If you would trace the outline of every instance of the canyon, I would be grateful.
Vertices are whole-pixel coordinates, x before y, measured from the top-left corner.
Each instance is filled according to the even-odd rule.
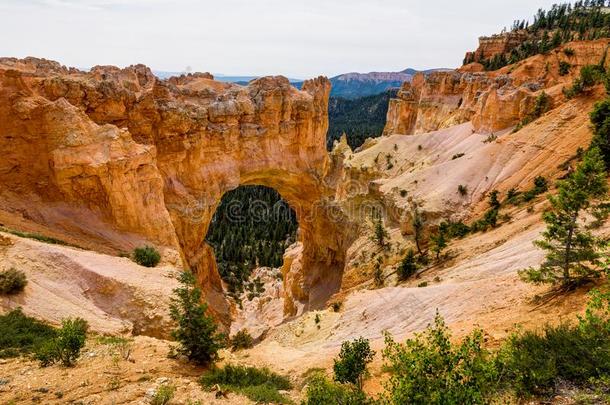
[[[531,244],[544,229],[539,215],[549,206],[542,195],[527,206],[506,207],[500,227],[451,242],[446,263],[431,267],[405,283],[397,281],[396,270],[407,250],[414,247],[413,212],[425,213],[425,234],[433,233],[444,220],[472,222],[485,212],[490,191],[505,196],[510,189],[527,190],[538,175],[551,183],[570,172],[580,149],[590,144],[589,110],[605,93],[601,86],[592,87],[582,96],[568,100],[563,93],[586,64],[599,64],[610,44],[606,39],[573,42],[490,73],[475,62],[454,70],[415,75],[390,102],[384,135],[352,150],[344,137],[327,153],[329,80],[323,77],[305,81],[299,91],[282,76],[255,79],[246,86],[219,82],[206,72],[160,80],[143,64],[123,68],[99,66],[85,72],[43,59],[0,58],[0,247],[2,266],[23,268],[31,281],[22,296],[0,299],[3,310],[21,306],[25,313],[58,324],[66,316],[83,316],[97,334],[138,335],[138,357],[147,358],[169,350],[164,340],[172,326],[167,314],[170,292],[178,285],[173,274],[187,267],[195,273],[209,307],[226,330],[234,332],[244,327],[257,331],[258,345],[244,353],[225,353],[227,359],[246,364],[264,364],[289,375],[299,376],[312,367],[328,368],[343,341],[364,335],[379,351],[385,330],[402,339],[422,330],[439,310],[458,338],[467,334],[478,324],[485,325],[487,343],[494,345],[506,338],[515,323],[529,328],[571,317],[582,311],[586,298],[582,292],[539,308],[531,299],[545,289],[520,282],[517,272],[523,267],[539,265],[544,255]],[[242,185],[262,185],[276,189],[295,211],[299,222],[298,241],[285,252],[280,283],[272,269],[256,269],[268,286],[266,293],[239,309],[225,294],[212,249],[204,237],[223,194]],[[115,394],[120,402],[138,401],[145,385],[133,375],[160,372],[184,383],[184,400],[191,395],[193,378],[181,376],[179,361],[165,359],[158,365],[129,366],[130,387]],[[161,265],[147,270],[121,255],[149,243],[162,252]],[[550,97],[550,109],[535,121],[518,128],[543,92]],[[388,235],[388,249],[380,249],[373,240],[373,217],[381,212]],[[18,236],[14,231],[34,232],[65,241],[69,246],[47,244]],[[378,359],[368,391],[375,393],[382,370]],[[100,377],[89,357],[83,369],[94,380]],[[484,40],[476,54],[487,57],[493,47]],[[32,364],[0,363],[0,371]],[[90,398],[100,393],[71,393],[75,399]],[[560,74],[560,62],[570,63],[568,74]],[[604,225],[599,233],[610,237],[610,228]],[[41,383],[45,375],[30,370]],[[216,401],[204,392],[205,403]],[[381,284],[375,281],[377,271],[381,273]],[[235,396],[235,403],[249,403]]]

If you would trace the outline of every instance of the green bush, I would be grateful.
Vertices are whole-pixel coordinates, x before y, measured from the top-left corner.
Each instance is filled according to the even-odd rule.
[[[78,246],[70,244],[64,241],[36,233],[32,233],[19,231],[0,226],[0,231],[9,233],[22,238],[26,238],[35,240],[41,242],[45,243],[52,244],[67,246],[78,247]]]
[[[459,222],[449,221],[444,221],[439,224],[439,231],[446,235],[447,239],[462,238],[469,234],[471,230],[469,226],[460,221]]]
[[[460,195],[461,196],[467,196],[468,192],[468,189],[466,185],[464,185],[460,184],[459,186],[458,184],[458,192]]]
[[[530,123],[534,121],[550,110],[552,101],[550,97],[543,90],[536,98],[533,108],[528,113],[515,128],[512,132],[516,132],[518,131]],[[560,68],[561,70],[561,63]]]
[[[349,383],[353,384],[360,389],[362,389],[363,380],[366,376],[367,372],[367,366],[373,359],[375,352],[370,349],[370,345],[368,340],[361,337],[351,342],[347,341],[343,342],[338,359],[335,359],[333,368],[336,382],[345,383]]]
[[[153,247],[149,246],[145,246],[134,249],[133,256],[134,261],[140,265],[147,267],[156,267],[159,262],[161,258],[160,253]]]
[[[568,88],[564,88],[564,94],[568,99],[579,95],[589,88],[599,83],[603,82],[606,78],[606,73],[603,65],[599,64],[597,65],[586,65],[581,68],[580,76],[573,81],[572,86]]]
[[[503,384],[520,396],[551,394],[558,380],[568,381],[573,384],[582,385],[593,379],[601,378],[610,374],[610,294],[593,293],[586,315],[580,319],[578,325],[562,324],[558,326],[545,326],[541,333],[530,331],[513,334],[498,355],[497,363],[500,369],[504,370]]]
[[[534,180],[534,187],[531,189],[525,192],[521,196],[521,201],[526,202],[532,201],[535,197],[548,191],[548,182],[545,178],[541,176],[537,176]]]
[[[483,333],[479,330],[475,331],[459,344],[451,343],[449,331],[438,312],[433,326],[429,326],[427,330],[402,344],[396,342],[386,334],[386,347],[383,353],[386,360],[386,367],[392,374],[386,385],[385,402],[393,404],[457,404],[484,404],[494,394],[493,389],[497,377],[497,373],[489,352],[483,348]]]
[[[568,74],[570,70],[571,66],[571,64],[565,61],[561,61],[559,64],[559,72],[560,76],[564,76]]]
[[[319,372],[312,375],[307,382],[306,397],[301,405],[361,405],[372,404],[373,402],[366,398],[365,394],[352,385],[336,383],[325,377],[323,373]]]
[[[513,205],[517,205],[520,201],[519,202],[519,197],[521,193],[515,188],[513,187],[514,188],[509,189],[506,194],[506,203]]]
[[[231,350],[236,351],[253,347],[254,343],[252,336],[249,333],[247,329],[243,329],[238,331],[231,340]]]
[[[59,362],[66,367],[72,367],[80,356],[80,352],[85,344],[88,325],[86,321],[80,318],[73,319],[64,319],[62,322],[62,327],[57,331],[57,335],[52,339],[45,341],[41,346],[36,349],[36,357],[43,368]]]
[[[289,403],[289,400],[280,394],[278,390],[290,390],[292,386],[288,378],[275,373],[266,368],[248,367],[228,364],[221,368],[215,368],[204,374],[200,379],[200,383],[204,388],[208,389],[217,384],[224,390],[232,391],[246,396],[252,400],[258,402],[285,403]]]
[[[217,360],[219,350],[225,346],[226,336],[217,332],[217,326],[213,318],[207,314],[207,305],[201,303],[202,292],[195,284],[195,276],[189,271],[185,271],[180,274],[179,279],[181,286],[175,289],[170,306],[170,316],[177,324],[176,329],[172,331],[172,336],[179,344],[178,352],[185,355],[192,361],[201,365],[209,365]]]
[[[610,169],[610,98],[606,98],[606,99],[595,104],[594,108],[590,115],[590,119],[593,126],[594,137],[593,137],[591,145],[593,147],[597,146],[600,150],[607,168]]]
[[[167,405],[175,395],[176,387],[172,385],[164,385],[159,386],[155,394],[151,400],[151,405]]]
[[[14,357],[32,352],[46,341],[55,337],[56,333],[55,329],[48,325],[33,318],[25,316],[20,308],[18,308],[0,316],[0,358]]]
[[[13,268],[11,268],[8,270],[0,272],[0,295],[13,295],[22,292],[27,284],[27,279],[25,273]]]

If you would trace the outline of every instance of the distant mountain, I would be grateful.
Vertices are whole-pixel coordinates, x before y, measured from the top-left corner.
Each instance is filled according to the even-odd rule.
[[[236,83],[236,84],[245,85],[252,80],[261,77],[259,76],[233,76],[216,73],[213,73],[214,79],[221,82]],[[153,72],[154,75],[161,79],[166,79],[175,76],[179,76],[186,73],[186,72],[155,71]],[[297,79],[288,79],[293,83],[302,82],[301,80]]]
[[[411,81],[415,74],[421,72],[428,74],[437,71],[450,70],[448,69],[432,69],[420,71],[410,68],[397,72],[393,72],[347,73],[336,76],[330,79],[332,85],[331,96],[349,99],[354,99],[383,93],[388,90],[398,88],[406,81]],[[247,85],[250,81],[260,76],[231,76],[222,74],[214,73],[214,77],[216,81],[235,83],[241,85]],[[184,72],[152,71],[156,76],[163,79],[184,74]],[[290,82],[296,87],[300,89],[302,85],[303,81],[289,78]]]
[[[411,81],[414,75],[420,71],[410,68],[397,72],[381,72],[359,73],[354,72],[338,75],[330,79],[332,86],[331,97],[339,97],[349,99],[354,99],[383,93],[388,90],[398,88],[406,81]],[[427,74],[437,71],[450,70],[448,69],[428,69],[420,72]],[[293,83],[296,87],[300,88],[303,82]]]

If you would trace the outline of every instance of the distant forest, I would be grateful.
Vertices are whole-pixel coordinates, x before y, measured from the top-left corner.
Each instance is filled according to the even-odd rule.
[[[606,0],[587,0],[578,1],[573,4],[555,4],[547,11],[540,9],[531,24],[525,20],[518,20],[514,22],[511,32],[522,32],[526,34],[526,38],[519,46],[504,54],[499,54],[486,60],[477,61],[484,65],[486,70],[496,70],[537,54],[545,53],[567,42],[578,40],[591,40],[610,37],[610,14],[608,9],[610,2]],[[475,61],[471,57],[464,60],[464,65]]]
[[[281,267],[283,260],[283,255],[287,247],[296,241],[297,221],[295,213],[274,189],[262,186],[242,186],[224,195],[210,225],[206,240],[214,249],[220,275],[227,285],[230,295],[236,298],[245,291],[250,291],[249,295],[259,288],[250,279],[254,267]],[[342,98],[331,98],[329,102],[329,129],[327,137],[327,148],[332,148],[333,142],[339,139],[344,131],[347,135],[348,143],[352,149],[360,147],[366,138],[380,136],[385,125],[389,99],[395,96],[396,89],[376,95],[350,100]]]
[[[333,97],[329,100],[329,128],[327,136],[327,148],[331,151],[334,141],[341,139],[340,138],[345,131],[348,143],[353,150],[362,145],[367,138],[373,138],[381,136],[386,122],[386,117],[390,98],[396,97],[397,90],[393,89],[383,93],[375,95],[354,99],[337,98]]]
[[[242,186],[224,195],[210,225],[206,240],[214,249],[220,275],[227,284],[230,293],[236,296],[243,292],[254,267],[281,267],[283,259],[285,249],[296,240],[297,222],[295,213],[274,189],[262,186]]]

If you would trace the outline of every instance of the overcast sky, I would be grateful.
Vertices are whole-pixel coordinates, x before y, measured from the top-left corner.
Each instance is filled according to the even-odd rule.
[[[540,6],[546,8],[557,0],[285,0],[0,0],[0,56],[38,56],[56,60],[66,65],[84,68],[99,64],[126,65],[143,63],[156,70],[183,71],[190,66],[193,70],[238,75],[257,75],[280,74],[296,78],[307,78],[322,74],[329,76],[347,72],[396,71],[409,67],[417,69],[460,66],[465,51],[476,48],[478,36],[499,32],[505,26],[510,26],[514,19],[530,18]]]

